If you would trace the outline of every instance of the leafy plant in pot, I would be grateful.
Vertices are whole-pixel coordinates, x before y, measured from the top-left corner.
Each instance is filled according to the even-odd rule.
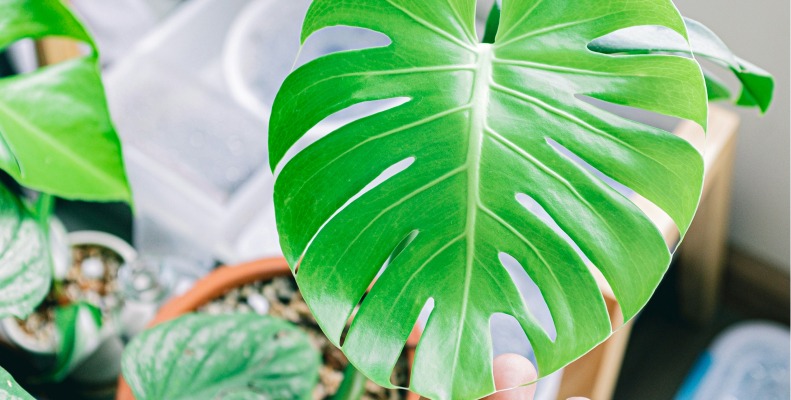
[[[84,56],[40,68],[34,72],[0,79],[0,168],[7,174],[0,188],[0,250],[0,318],[17,345],[33,352],[54,353],[55,360],[45,367],[44,379],[62,380],[85,353],[87,343],[95,341],[105,313],[97,308],[112,296],[105,296],[112,279],[109,269],[131,255],[127,245],[123,250],[101,240],[72,238],[74,255],[87,254],[84,260],[74,260],[62,229],[49,230],[60,225],[51,215],[56,197],[90,201],[130,201],[130,191],[124,171],[120,143],[110,119],[99,72],[98,51],[88,32],[59,0],[13,0],[0,3],[0,50],[21,40],[58,37],[83,43],[90,52]],[[32,206],[19,188],[38,195]],[[86,337],[80,321],[87,322],[96,331]],[[95,273],[93,277],[86,275],[91,264]],[[88,291],[82,284],[97,286]]]
[[[12,346],[28,354],[37,372],[45,372],[47,380],[60,381],[72,372],[76,366],[87,360],[100,346],[107,346],[107,351],[116,351],[119,357],[120,340],[118,331],[120,310],[123,305],[123,298],[118,286],[118,271],[121,266],[134,260],[136,256],[135,250],[117,237],[100,232],[82,231],[67,234],[68,244],[62,262],[54,264],[63,266],[54,268],[53,283],[45,299],[25,318],[9,317],[2,320],[2,331]],[[101,374],[94,370],[71,375],[74,379],[88,385],[107,384],[113,381],[113,368],[105,366],[101,370],[109,373]]]
[[[190,291],[170,301],[162,307],[151,324],[153,328],[134,339],[124,354],[124,374],[119,384],[117,400],[125,400],[153,398],[192,398],[217,393],[265,393],[280,387],[281,378],[271,379],[272,373],[265,367],[257,368],[258,361],[244,360],[248,368],[241,368],[235,363],[221,363],[216,360],[228,354],[239,355],[230,348],[237,346],[227,338],[228,329],[222,322],[232,319],[239,321],[235,331],[252,336],[256,335],[254,329],[269,320],[295,327],[308,335],[309,341],[302,342],[304,349],[291,353],[276,343],[271,343],[265,339],[263,345],[275,353],[284,352],[277,359],[296,365],[304,365],[309,354],[319,350],[322,362],[299,370],[290,395],[281,398],[346,399],[396,399],[405,398],[417,400],[418,396],[394,389],[387,389],[371,384],[350,365],[341,352],[326,340],[293,284],[293,279],[284,259],[267,259],[237,266],[220,268],[199,281]],[[408,342],[400,364],[401,371],[394,379],[397,386],[407,386],[408,368],[420,332],[415,331]],[[196,338],[204,333],[193,331],[198,318],[206,324],[211,339],[202,341]],[[173,369],[180,371],[170,376],[170,384],[161,386],[161,375]],[[200,380],[181,379],[181,372],[187,376],[200,375]],[[172,338],[173,343],[164,343],[168,338]],[[167,351],[172,346],[179,351]]]

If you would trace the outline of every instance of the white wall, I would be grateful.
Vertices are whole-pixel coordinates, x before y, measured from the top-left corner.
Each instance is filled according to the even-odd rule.
[[[772,73],[776,79],[775,101],[767,114],[761,118],[755,111],[741,110],[742,126],[738,143],[732,210],[731,240],[734,245],[788,271],[789,267],[789,217],[790,168],[789,161],[790,137],[789,114],[789,62],[790,56],[789,0],[674,0],[683,15],[700,21],[716,32],[735,53]]]

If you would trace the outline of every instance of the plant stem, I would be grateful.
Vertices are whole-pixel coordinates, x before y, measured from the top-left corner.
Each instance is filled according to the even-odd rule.
[[[350,363],[345,370],[343,382],[334,396],[332,396],[332,400],[359,400],[365,392],[365,385],[368,379]]]

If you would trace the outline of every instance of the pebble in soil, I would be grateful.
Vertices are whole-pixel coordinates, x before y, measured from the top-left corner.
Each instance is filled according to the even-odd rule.
[[[55,310],[58,306],[72,304],[78,302],[84,302],[95,306],[100,309],[105,317],[119,309],[122,304],[118,289],[117,274],[119,269],[123,263],[123,259],[114,251],[104,247],[95,245],[78,245],[72,247],[72,264],[63,280],[54,282],[46,298],[29,317],[23,320],[16,320],[21,328],[38,342],[54,344],[57,335],[54,322]]]
[[[296,286],[294,280],[289,277],[279,277],[270,281],[252,283],[232,290],[197,310],[210,314],[220,314],[238,312],[255,312],[259,314],[268,314],[285,319],[301,327],[308,335],[313,345],[322,352],[323,362],[319,372],[320,380],[311,397],[315,400],[328,399],[337,392],[341,384],[348,361],[343,353],[324,336]],[[386,389],[368,380],[362,400],[400,400],[406,398],[406,391],[399,389]],[[407,386],[409,374],[408,361],[403,354],[394,369],[391,381],[401,386]]]

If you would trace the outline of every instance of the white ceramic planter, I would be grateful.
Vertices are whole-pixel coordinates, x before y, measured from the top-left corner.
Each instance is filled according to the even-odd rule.
[[[119,319],[117,314],[104,320],[103,325],[96,338],[84,344],[82,361],[74,364],[80,366],[72,372],[70,379],[90,385],[114,382],[120,373],[120,361],[123,345],[119,333]],[[68,234],[71,246],[92,244],[111,249],[119,255],[125,263],[133,262],[137,257],[137,253],[133,247],[123,240],[113,235],[96,231],[79,231]]]
[[[89,384],[113,382],[120,372],[120,358],[123,347],[118,334],[119,328],[117,316],[110,316],[104,320],[101,329],[93,336],[87,337],[79,346],[80,355],[74,364],[81,366],[70,375],[73,380]],[[128,243],[117,237],[103,232],[93,231],[80,231],[67,234],[58,221],[52,229],[52,250],[55,261],[55,275],[64,277],[71,264],[71,256],[70,247],[80,245],[96,245],[107,248],[117,253],[125,263],[135,260],[138,254]],[[45,369],[55,360],[57,342],[43,343],[35,339],[23,331],[14,318],[5,318],[0,323],[4,337],[11,345],[30,355],[33,365]],[[67,244],[65,254],[62,248],[62,244]],[[64,253],[68,258],[62,261]]]

